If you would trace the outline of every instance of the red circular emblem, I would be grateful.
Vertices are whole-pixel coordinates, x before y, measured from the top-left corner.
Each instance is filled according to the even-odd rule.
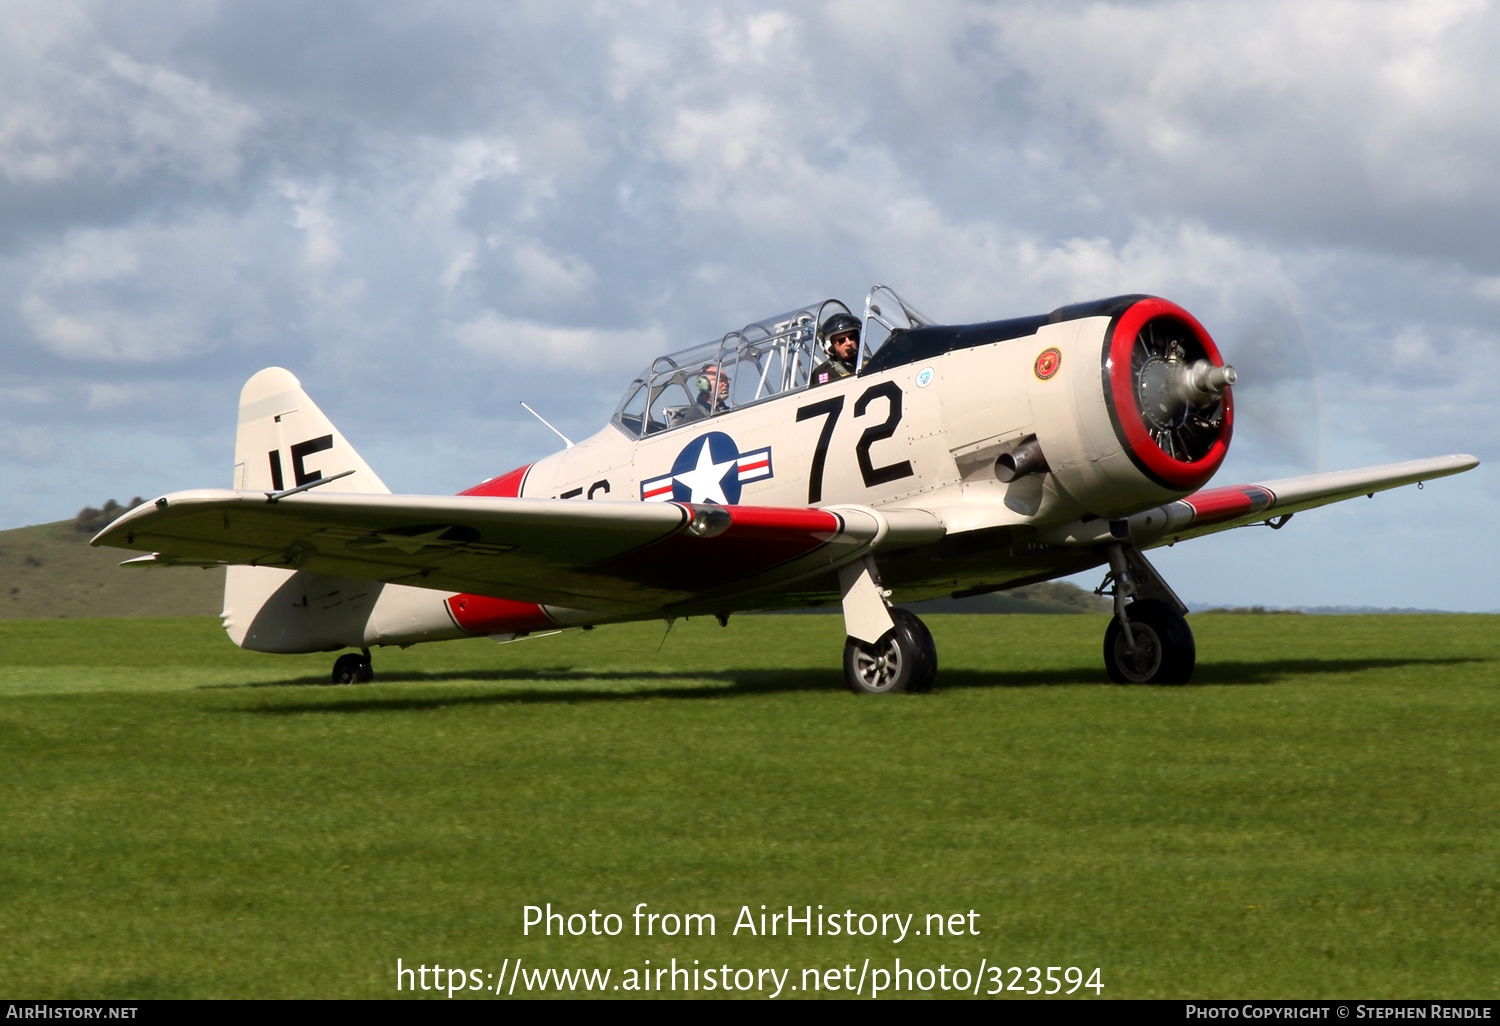
[[[1061,360],[1060,350],[1054,347],[1046,349],[1038,355],[1034,364],[1034,373],[1039,380],[1047,380],[1055,375],[1060,366]]]

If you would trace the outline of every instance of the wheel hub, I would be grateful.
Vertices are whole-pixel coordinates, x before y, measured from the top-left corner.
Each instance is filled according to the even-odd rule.
[[[1122,634],[1116,643],[1116,658],[1121,669],[1132,681],[1141,682],[1150,680],[1160,667],[1162,660],[1161,643],[1154,630],[1142,623],[1133,621],[1131,625],[1135,643],[1134,651],[1130,650]]]
[[[902,657],[900,649],[894,640],[890,640],[878,651],[860,651],[856,660],[857,673],[869,691],[880,692],[890,689],[900,677],[902,666]]]

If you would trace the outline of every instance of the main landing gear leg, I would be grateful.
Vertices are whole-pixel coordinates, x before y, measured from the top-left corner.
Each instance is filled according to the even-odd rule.
[[[1115,544],[1106,549],[1111,569],[1096,594],[1110,594],[1114,597],[1115,615],[1104,635],[1104,660],[1109,677],[1117,683],[1148,683],[1171,684],[1186,683],[1192,675],[1196,658],[1195,640],[1184,615],[1187,608],[1136,546]]]
[[[879,694],[901,692],[925,692],[931,689],[937,667],[936,649],[929,631],[918,617],[906,610],[890,608],[886,592],[881,588],[873,559],[867,557],[860,562],[841,568],[840,579],[847,636],[844,657],[844,668],[847,685],[857,694]]]
[[[331,682],[335,684],[369,683],[373,678],[373,672],[369,648],[361,649],[361,654],[347,653],[337,659],[332,670]]]

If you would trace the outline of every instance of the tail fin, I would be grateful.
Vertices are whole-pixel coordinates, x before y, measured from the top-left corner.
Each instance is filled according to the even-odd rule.
[[[295,375],[277,366],[259,371],[244,385],[239,404],[233,488],[271,493],[351,470],[352,474],[320,487],[339,492],[387,493],[391,492],[305,392]],[[222,621],[232,640],[240,646],[264,651],[305,652],[360,644],[364,623],[381,591],[381,585],[347,580],[347,594],[340,594],[341,578],[317,578],[291,570],[263,567],[233,566],[228,568]],[[339,596],[337,614],[309,608],[307,592],[319,589]]]
[[[278,491],[351,470],[355,473],[324,486],[328,491],[345,492],[390,493],[388,488],[343,437],[302,388],[298,378],[280,367],[263,369],[248,380],[240,394],[233,487],[244,490]]]

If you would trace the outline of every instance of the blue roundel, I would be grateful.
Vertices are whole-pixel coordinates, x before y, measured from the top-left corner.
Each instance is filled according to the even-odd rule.
[[[736,443],[728,434],[715,431],[703,435],[690,442],[679,454],[672,467],[674,500],[684,502],[713,502],[717,500],[717,491],[722,493],[725,506],[739,503],[741,484],[738,465],[740,456]]]

